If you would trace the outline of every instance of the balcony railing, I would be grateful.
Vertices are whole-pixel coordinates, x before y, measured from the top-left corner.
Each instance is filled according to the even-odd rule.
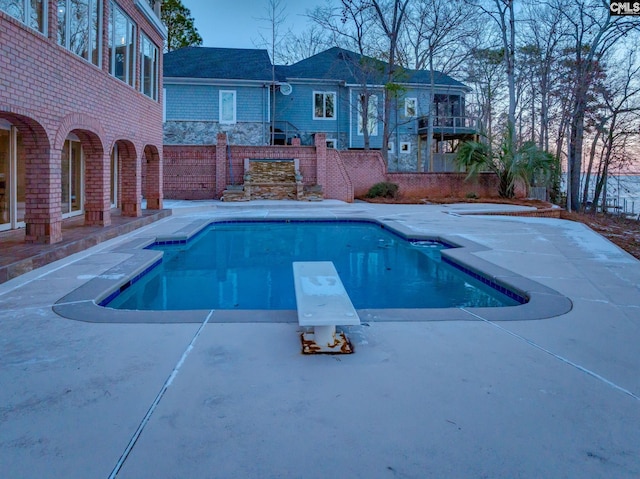
[[[434,133],[444,132],[450,134],[472,134],[478,132],[479,128],[479,122],[477,118],[468,116],[437,116],[433,118],[433,129]],[[423,116],[418,118],[418,130],[420,134],[427,134],[428,126],[428,116]]]

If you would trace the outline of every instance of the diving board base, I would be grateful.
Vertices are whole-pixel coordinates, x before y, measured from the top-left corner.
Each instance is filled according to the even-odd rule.
[[[332,342],[327,342],[323,333],[320,333],[320,337],[317,337],[319,327],[315,327],[313,332],[305,332],[300,334],[303,354],[351,354],[354,352],[353,345],[343,332],[334,333]]]

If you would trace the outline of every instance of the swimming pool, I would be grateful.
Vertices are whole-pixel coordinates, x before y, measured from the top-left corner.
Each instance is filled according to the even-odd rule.
[[[441,251],[451,247],[438,241],[406,238],[378,223],[359,221],[288,221],[230,221],[211,224],[189,242],[158,241],[148,248],[163,251],[163,260],[128,288],[117,292],[101,304],[111,308],[133,310],[183,310],[204,309],[227,310],[290,310],[296,308],[292,267],[293,261],[332,261],[355,308],[432,308],[513,306],[527,301],[522,296],[462,271],[442,258]]]

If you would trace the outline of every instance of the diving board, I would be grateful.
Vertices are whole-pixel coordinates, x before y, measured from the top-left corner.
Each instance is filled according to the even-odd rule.
[[[336,325],[360,325],[360,319],[339,277],[334,265],[330,260],[313,262],[293,262],[294,281],[299,325],[303,327],[313,327],[313,333],[303,333],[302,337],[303,345],[303,352],[346,353],[354,352],[350,343],[343,332],[336,336]]]

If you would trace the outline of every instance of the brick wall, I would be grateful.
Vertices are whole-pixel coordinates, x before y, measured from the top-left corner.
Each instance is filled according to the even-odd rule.
[[[172,199],[188,199],[192,200],[217,198],[216,187],[216,146],[174,146],[164,145],[164,177],[163,181],[164,197]]]
[[[146,146],[153,145],[158,161],[162,161],[162,89],[156,102],[138,91],[140,78],[137,73],[134,88],[109,75],[107,21],[110,2],[104,1],[102,65],[97,67],[57,44],[57,1],[48,0],[49,21],[47,35],[40,34],[0,10],[0,118],[6,119],[19,129],[28,144],[35,144],[27,154],[32,156],[27,163],[26,207],[27,241],[54,242],[61,240],[60,186],[59,179],[60,150],[69,133],[75,132],[90,155],[85,166],[86,196],[86,223],[109,224],[109,190],[108,185],[110,153],[115,143],[124,140],[134,145],[136,162],[140,162]],[[158,46],[160,78],[162,73],[162,38],[135,6],[133,0],[117,0],[120,6],[138,26],[136,46],[140,45],[141,31]],[[138,189],[123,196],[136,204],[123,204],[123,209],[138,215],[142,186],[130,181],[125,183]],[[156,194],[161,193],[160,178],[155,178],[157,185],[152,189]],[[140,55],[136,50],[136,72],[140,72]],[[140,164],[127,170],[134,173],[140,171]],[[161,205],[161,198],[156,198],[154,204]],[[153,168],[157,175],[163,169]]]
[[[227,150],[224,133],[217,138],[223,149],[217,155],[217,146],[198,146],[164,145],[164,194],[166,198],[181,199],[219,199],[228,184],[242,185],[243,181],[245,158],[262,159],[285,159],[298,158],[304,185],[322,184],[325,198],[351,202],[356,196],[364,196],[373,184],[383,181],[389,181],[399,185],[401,194],[406,197],[427,198],[463,197],[472,192],[481,197],[494,197],[497,193],[497,178],[489,173],[479,175],[477,179],[466,181],[466,174],[454,173],[388,173],[379,151],[344,151],[322,148],[298,146],[232,146]],[[516,189],[519,196],[524,196],[524,189],[520,187]],[[223,177],[216,176],[218,171],[223,171]],[[317,142],[323,135],[317,135]]]

